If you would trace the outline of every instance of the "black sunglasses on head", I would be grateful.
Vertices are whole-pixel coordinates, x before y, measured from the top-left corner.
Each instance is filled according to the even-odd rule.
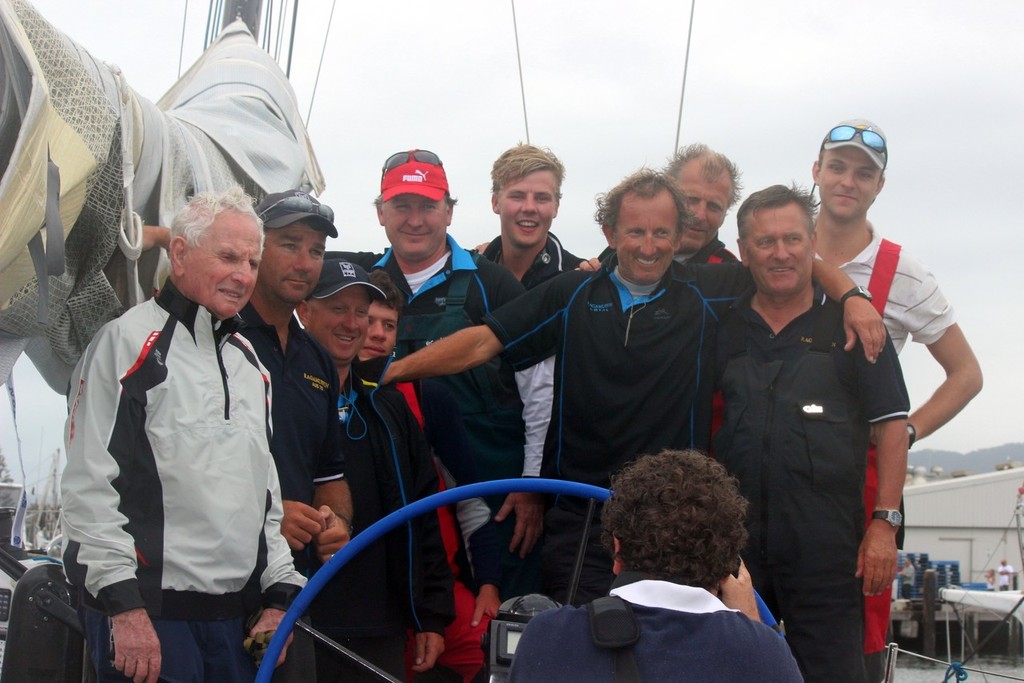
[[[383,165],[382,176],[388,172],[404,164],[414,161],[444,167],[438,155],[427,150],[410,150],[396,153],[387,158]]]
[[[331,207],[320,203],[308,196],[290,196],[282,199],[263,209],[259,214],[260,219],[266,221],[267,214],[273,210],[280,208],[289,213],[304,213],[313,214],[323,218],[329,222],[333,223],[334,219],[334,213]]]

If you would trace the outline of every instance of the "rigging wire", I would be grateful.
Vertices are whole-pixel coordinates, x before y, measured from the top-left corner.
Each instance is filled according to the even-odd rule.
[[[333,17],[336,4],[336,0],[332,0],[332,4],[319,61],[314,82],[307,115],[304,123],[307,129],[308,129],[314,102],[321,73],[323,62],[329,35],[333,21]],[[292,31],[294,43],[294,27],[295,18],[293,15],[293,29]],[[290,64],[290,55],[289,57],[289,66]]]
[[[693,23],[695,11],[695,4],[696,0],[691,0],[691,8],[684,63],[684,71],[680,98],[675,145],[673,149],[673,154],[679,149],[683,108],[688,68],[688,64],[691,42]]]
[[[185,0],[182,24],[182,31],[179,48],[179,58],[177,74],[177,78],[180,80],[183,60],[183,54],[188,11],[188,0]]]
[[[279,4],[277,23],[276,37],[273,54],[275,61],[279,61],[282,49],[284,34],[284,28],[286,24],[287,3],[283,2]]]
[[[511,5],[516,51],[518,69],[521,93],[526,139],[528,145],[530,142],[530,138],[528,122],[526,101],[519,40],[514,0],[510,0]]]
[[[208,7],[207,25],[205,30],[203,50],[204,51],[209,47],[215,11],[216,0],[210,0]]]
[[[298,0],[294,0],[293,5],[293,11],[292,15],[288,57],[286,71],[286,77],[290,79],[291,68],[294,46],[295,35],[297,23]],[[333,13],[333,3],[332,5],[332,15]],[[325,41],[325,48],[326,46],[326,39]]]
[[[273,11],[273,0],[268,0],[266,9],[261,9],[265,19],[260,24],[260,43],[263,50],[269,54],[271,53],[270,49],[271,31],[272,22],[271,19]]]

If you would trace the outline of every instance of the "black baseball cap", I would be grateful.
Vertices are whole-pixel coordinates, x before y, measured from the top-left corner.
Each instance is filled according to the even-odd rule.
[[[360,285],[366,287],[372,300],[385,301],[386,297],[383,291],[369,281],[367,272],[358,265],[342,259],[326,259],[323,264],[319,280],[311,295],[312,298],[321,299],[327,298],[351,286]]]

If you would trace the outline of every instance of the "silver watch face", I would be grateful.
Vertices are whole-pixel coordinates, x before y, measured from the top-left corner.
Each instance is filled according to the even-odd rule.
[[[902,525],[902,514],[897,510],[879,510],[874,512],[873,519],[882,519],[884,520],[894,527],[898,527]]]

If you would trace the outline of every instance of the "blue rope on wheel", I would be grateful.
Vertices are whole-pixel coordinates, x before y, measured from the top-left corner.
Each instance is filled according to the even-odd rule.
[[[952,661],[949,666],[946,672],[943,683],[946,683],[951,680],[964,681],[968,679],[968,672],[964,670],[961,663],[956,661]]]

